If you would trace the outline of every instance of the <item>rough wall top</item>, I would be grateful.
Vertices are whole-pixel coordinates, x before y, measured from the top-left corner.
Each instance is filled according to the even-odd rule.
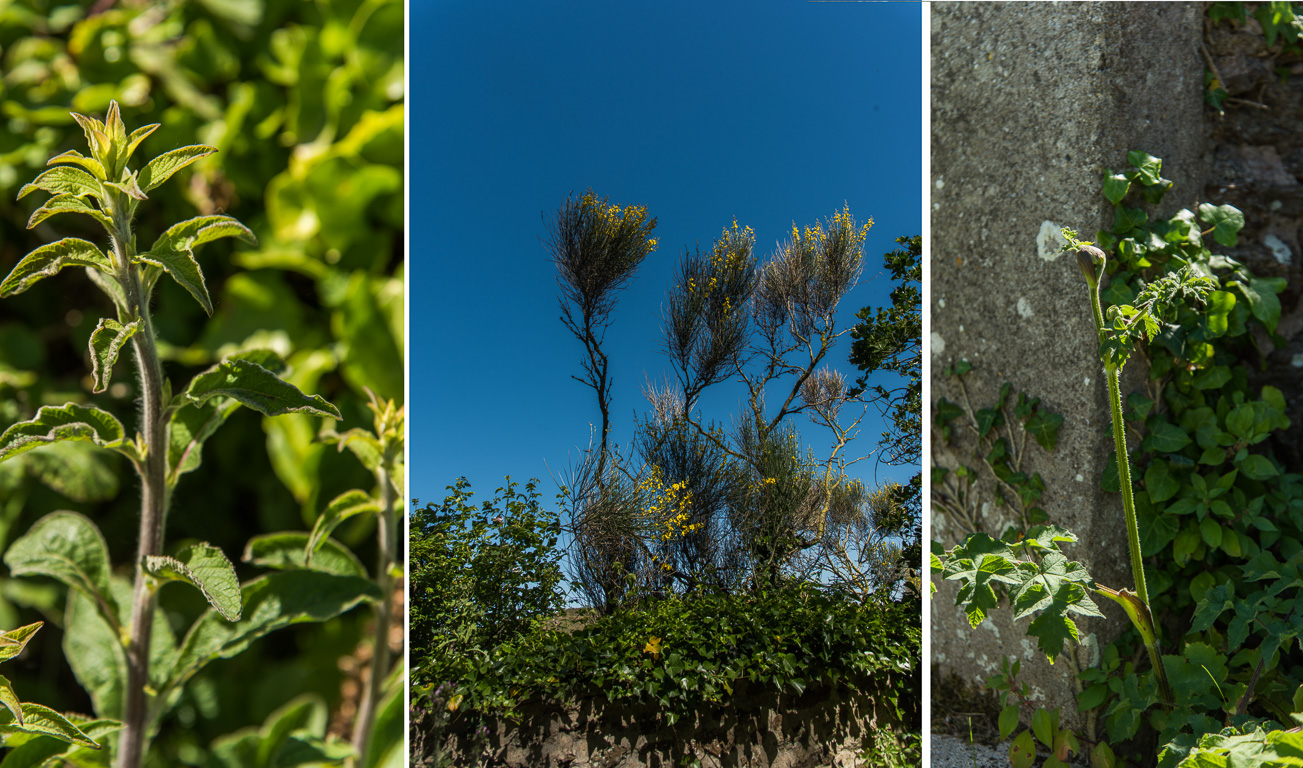
[[[955,384],[940,377],[942,368],[964,357],[974,364],[966,385],[975,408],[991,403],[1006,380],[1065,417],[1057,450],[1048,455],[1035,448],[1031,459],[1048,486],[1041,503],[1053,520],[1077,532],[1083,541],[1068,552],[1087,563],[1101,584],[1130,586],[1124,527],[1118,494],[1102,494],[1098,482],[1112,446],[1105,393],[1085,285],[1074,263],[1058,257],[1059,227],[1069,225],[1089,241],[1113,216],[1099,189],[1106,168],[1125,169],[1127,150],[1141,150],[1163,158],[1163,174],[1176,183],[1161,214],[1192,205],[1203,186],[1201,7],[1196,3],[961,3],[932,5],[932,398],[962,399]],[[946,584],[933,601],[933,661],[974,682],[996,671],[1003,656],[1023,657],[1024,676],[1039,697],[1073,719],[1071,664],[1049,665],[1032,653],[1021,626],[1012,626],[1007,610],[998,613],[994,625],[973,631],[953,604],[954,587]],[[1127,623],[1118,611],[1109,622],[1083,622],[1083,630],[1107,641]],[[953,451],[933,450],[936,463],[973,463],[968,445]],[[949,545],[960,539],[961,530],[934,515],[934,536]],[[1122,385],[1130,392],[1144,379],[1134,363]],[[994,518],[988,532],[998,535]]]

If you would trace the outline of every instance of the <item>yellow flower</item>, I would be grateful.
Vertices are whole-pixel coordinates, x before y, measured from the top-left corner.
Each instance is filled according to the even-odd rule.
[[[661,654],[661,638],[653,636],[654,637],[650,637],[644,649],[644,653],[651,653],[657,660]]]

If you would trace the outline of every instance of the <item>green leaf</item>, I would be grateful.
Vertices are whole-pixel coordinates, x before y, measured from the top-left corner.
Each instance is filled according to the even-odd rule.
[[[1165,453],[1176,453],[1192,442],[1188,434],[1179,427],[1163,420],[1152,427],[1147,438],[1151,451]]]
[[[64,213],[80,213],[90,216],[108,228],[112,228],[113,222],[107,215],[81,198],[71,195],[59,195],[48,199],[43,206],[34,211],[27,223],[26,228],[31,229],[52,216]]]
[[[158,237],[150,248],[150,252],[192,252],[195,247],[225,237],[235,237],[251,245],[256,245],[257,241],[252,231],[232,217],[221,215],[210,215],[197,217],[175,224]]]
[[[374,722],[372,734],[363,764],[363,768],[403,768],[407,765],[406,754],[404,748],[404,735],[406,731],[406,709],[404,705],[404,683],[405,677],[403,665],[398,664],[386,684],[386,691]]]
[[[1037,441],[1045,450],[1050,451],[1054,450],[1057,439],[1057,432],[1063,421],[1063,416],[1059,414],[1044,414],[1038,413],[1027,422],[1026,427],[1027,431],[1033,435]]]
[[[196,469],[201,465],[202,445],[224,422],[236,406],[232,404],[222,408],[216,403],[210,402],[202,404],[186,403],[174,412],[168,424],[169,456],[169,484],[175,485],[181,475]]]
[[[210,317],[213,310],[210,296],[200,266],[191,251],[172,251],[156,249],[145,253],[138,254],[134,259],[134,263],[145,263],[162,269],[188,292],[192,295]]]
[[[142,567],[152,576],[162,581],[183,581],[198,589],[223,618],[229,621],[238,621],[241,615],[241,598],[239,582],[233,567],[220,548],[215,547],[207,543],[199,543],[187,547],[179,552],[176,558],[164,556],[147,556]]]
[[[1200,220],[1213,227],[1214,239],[1220,244],[1227,247],[1231,247],[1237,245],[1237,234],[1245,225],[1244,214],[1231,205],[1223,205],[1215,206],[1205,203],[1198,206],[1198,212]]]
[[[1119,204],[1126,195],[1130,187],[1130,181],[1125,174],[1119,173],[1115,173],[1110,169],[1106,171],[1106,175],[1102,190],[1105,197],[1113,204]]]
[[[275,630],[300,623],[326,621],[351,609],[362,602],[375,602],[383,597],[371,580],[309,571],[286,571],[257,578],[243,586],[243,614],[240,622],[228,623],[211,609],[194,624],[183,642],[168,687],[180,687],[211,660],[236,656],[257,639]]]
[[[336,497],[318,517],[305,549],[305,559],[309,564],[318,546],[331,535],[335,528],[351,517],[362,514],[378,514],[382,511],[378,502],[363,491],[355,489],[344,492]]]
[[[107,188],[111,188],[137,201],[143,201],[148,198],[139,187],[135,175],[127,175],[123,181],[117,182],[106,182],[102,185]]]
[[[1160,459],[1155,459],[1146,470],[1144,478],[1146,489],[1149,494],[1151,502],[1157,504],[1172,498],[1180,489],[1180,484],[1176,477],[1171,473],[1167,462]]]
[[[1236,465],[1246,477],[1256,480],[1268,480],[1275,477],[1279,474],[1275,466],[1267,457],[1261,455],[1249,454],[1241,461],[1237,462]]]
[[[7,678],[0,676],[0,704],[10,712],[14,720],[19,726],[23,726],[23,716],[19,700],[13,690],[11,683]]]
[[[107,174],[99,161],[93,158],[84,156],[76,150],[69,150],[48,160],[46,165],[53,165],[57,163],[69,163],[79,165],[86,169],[97,180],[107,180]]]
[[[51,736],[62,741],[87,747],[98,748],[98,744],[61,714],[39,704],[23,703],[21,707],[23,715],[23,722],[21,726],[14,722],[0,724],[0,734],[18,733],[27,733]]]
[[[203,145],[195,145],[175,149],[154,158],[139,172],[139,184],[141,189],[147,192],[157,187],[178,171],[202,157],[218,152],[216,148]]]
[[[26,534],[16,540],[4,554],[4,561],[14,576],[29,575],[49,576],[84,594],[98,605],[107,617],[116,622],[116,610],[110,588],[110,563],[108,549],[103,536],[93,522],[77,512],[58,511],[45,516],[36,522]]]
[[[39,409],[34,419],[12,425],[0,437],[0,461],[6,460],[30,450],[59,441],[77,441],[90,442],[101,447],[121,450],[129,455],[134,455],[132,446],[126,441],[121,423],[109,413],[91,406],[82,406],[71,403],[60,407],[46,406]]]
[[[63,633],[63,651],[77,681],[89,696],[96,712],[103,717],[122,718],[127,676],[127,662],[122,640],[117,629],[119,618],[115,616],[115,623],[110,624],[96,602],[79,591],[71,591],[68,596],[64,624],[77,630]],[[130,586],[126,594],[130,600]],[[165,622],[155,621],[156,626]],[[151,644],[151,656],[155,650]]]
[[[1217,290],[1208,296],[1206,309],[1208,330],[1210,335],[1214,337],[1224,335],[1229,327],[1229,314],[1234,309],[1236,302],[1235,295],[1228,291]]]
[[[1012,768],[1030,768],[1035,764],[1036,750],[1032,732],[1028,730],[1022,732],[1012,742],[1009,749],[1009,757]]]
[[[319,396],[307,396],[291,384],[279,378],[263,367],[249,360],[230,358],[195,377],[185,393],[195,404],[201,404],[214,397],[228,397],[267,416],[303,411],[341,420],[342,416],[336,407]],[[0,452],[4,442],[0,439]]]
[[[126,145],[126,149],[123,155],[123,163],[127,163],[142,141],[160,127],[160,124],[150,124],[137,129],[130,134],[127,138]]]
[[[1161,159],[1140,151],[1128,151],[1127,156],[1128,162],[1138,170],[1138,179],[1142,184],[1151,185],[1159,183],[1161,170]]]
[[[360,560],[346,547],[333,539],[327,539],[320,543],[310,563],[305,556],[309,538],[309,533],[296,531],[257,535],[248,541],[242,560],[257,566],[282,570],[306,569],[346,576],[366,577],[367,573]]]
[[[100,271],[109,276],[114,271],[108,258],[92,243],[76,238],[65,238],[36,249],[22,259],[0,285],[0,298],[21,293],[42,278],[54,275],[65,267],[78,266]]]
[[[99,199],[104,199],[104,193],[99,181],[88,173],[80,169],[66,166],[58,166],[45,171],[20,189],[17,199],[21,199],[32,192],[39,190],[49,192],[55,195],[70,195],[78,198],[92,195]]]
[[[100,393],[107,390],[111,377],[113,367],[120,353],[122,347],[140,328],[140,321],[133,321],[125,325],[112,318],[102,318],[92,333],[89,344],[92,363],[93,392]]]
[[[6,661],[20,654],[25,648],[32,636],[42,627],[44,622],[36,622],[15,629],[0,633],[0,661]]]
[[[1241,282],[1233,283],[1245,296],[1249,303],[1252,314],[1270,333],[1274,333],[1281,313],[1281,308],[1278,294],[1284,287],[1284,281],[1276,278],[1268,279],[1254,278],[1249,281],[1248,286]]]

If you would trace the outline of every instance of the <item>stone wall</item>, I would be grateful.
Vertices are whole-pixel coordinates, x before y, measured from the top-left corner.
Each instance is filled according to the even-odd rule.
[[[490,722],[487,737],[474,741],[475,728],[454,734],[454,764],[513,768],[668,768],[685,764],[685,757],[695,754],[704,768],[854,768],[867,735],[886,728],[901,731],[902,725],[890,708],[876,703],[875,684],[866,680],[853,685],[812,685],[801,694],[748,691],[746,681],[739,681],[726,706],[703,712],[694,723],[681,720],[672,727],[658,719],[659,709],[652,705],[611,704],[598,694],[569,707],[547,702],[523,706],[519,720]],[[918,722],[908,726],[917,731]]]
[[[1054,521],[1078,533],[1084,543],[1067,549],[1105,585],[1130,586],[1125,528],[1118,494],[1103,495],[1098,481],[1112,447],[1106,394],[1085,284],[1074,262],[1058,256],[1059,226],[1073,227],[1087,240],[1112,221],[1112,212],[1099,191],[1105,168],[1125,169],[1127,150],[1142,150],[1164,159],[1163,175],[1175,181],[1160,214],[1192,205],[1204,189],[1200,3],[966,3],[932,4],[931,101],[932,105],[931,330],[932,397],[962,401],[963,393],[941,370],[964,357],[974,365],[966,378],[967,394],[976,409],[994,402],[1003,381],[1042,400],[1045,407],[1064,416],[1057,450],[1049,455],[1032,444],[1029,461],[1047,484],[1041,504]],[[1049,665],[1004,608],[975,631],[954,606],[955,585],[943,584],[932,601],[931,637],[935,680],[950,669],[972,683],[987,678],[1007,655],[1019,656],[1037,703],[1061,707],[1067,726],[1082,727],[1073,698],[1073,663]],[[1117,606],[1102,600],[1109,621],[1082,621],[1083,636],[1108,643],[1127,623]],[[940,450],[934,434],[933,462],[942,466],[975,465],[969,446]],[[967,532],[934,512],[932,537],[952,546]],[[986,530],[996,536],[1013,517],[987,502]],[[1126,370],[1132,389],[1144,374],[1135,363]]]

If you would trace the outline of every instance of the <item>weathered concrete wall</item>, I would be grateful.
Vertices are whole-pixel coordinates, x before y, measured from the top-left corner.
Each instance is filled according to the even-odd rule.
[[[957,385],[940,374],[946,366],[965,357],[975,366],[965,381],[975,409],[992,403],[1005,380],[1065,417],[1057,450],[1049,455],[1032,445],[1029,464],[1043,475],[1047,488],[1041,504],[1053,520],[1078,533],[1083,543],[1068,548],[1070,555],[1085,562],[1100,583],[1121,587],[1131,584],[1119,495],[1101,493],[1098,481],[1112,446],[1105,389],[1084,282],[1074,262],[1057,256],[1059,226],[1073,227],[1086,240],[1112,221],[1112,212],[1099,191],[1105,168],[1126,169],[1126,151],[1138,149],[1163,158],[1163,175],[1175,181],[1161,214],[1192,205],[1203,188],[1201,10],[1198,3],[964,3],[932,5],[932,198],[931,325],[932,397],[963,401]],[[1072,697],[1073,664],[1048,665],[1006,609],[974,631],[954,606],[955,585],[945,584],[932,601],[932,663],[975,683],[997,670],[1004,655],[1023,658],[1023,679],[1033,684],[1034,697],[1061,709],[1069,725],[1081,726]],[[1080,622],[1083,632],[1106,642],[1125,626],[1126,619],[1112,603],[1101,606],[1111,619]],[[932,536],[951,546],[964,534],[955,523],[934,512]],[[975,464],[969,444],[932,452],[940,465]],[[995,536],[1013,519],[990,505],[984,525]],[[1143,374],[1134,363],[1126,371],[1133,388]],[[1042,230],[1055,236],[1037,246]]]
[[[489,726],[488,738],[473,739],[475,731],[454,733],[454,765],[495,765],[504,768],[669,768],[682,765],[694,754],[706,768],[855,768],[869,734],[886,729],[903,731],[892,709],[875,702],[873,681],[864,680],[855,685],[813,685],[801,694],[748,691],[746,681],[739,681],[726,706],[702,712],[694,723],[681,720],[672,727],[658,721],[659,710],[655,705],[633,706],[608,703],[601,694],[579,701],[576,707],[545,703],[523,707],[519,721],[501,721]],[[900,703],[903,709],[917,713],[917,704]]]

